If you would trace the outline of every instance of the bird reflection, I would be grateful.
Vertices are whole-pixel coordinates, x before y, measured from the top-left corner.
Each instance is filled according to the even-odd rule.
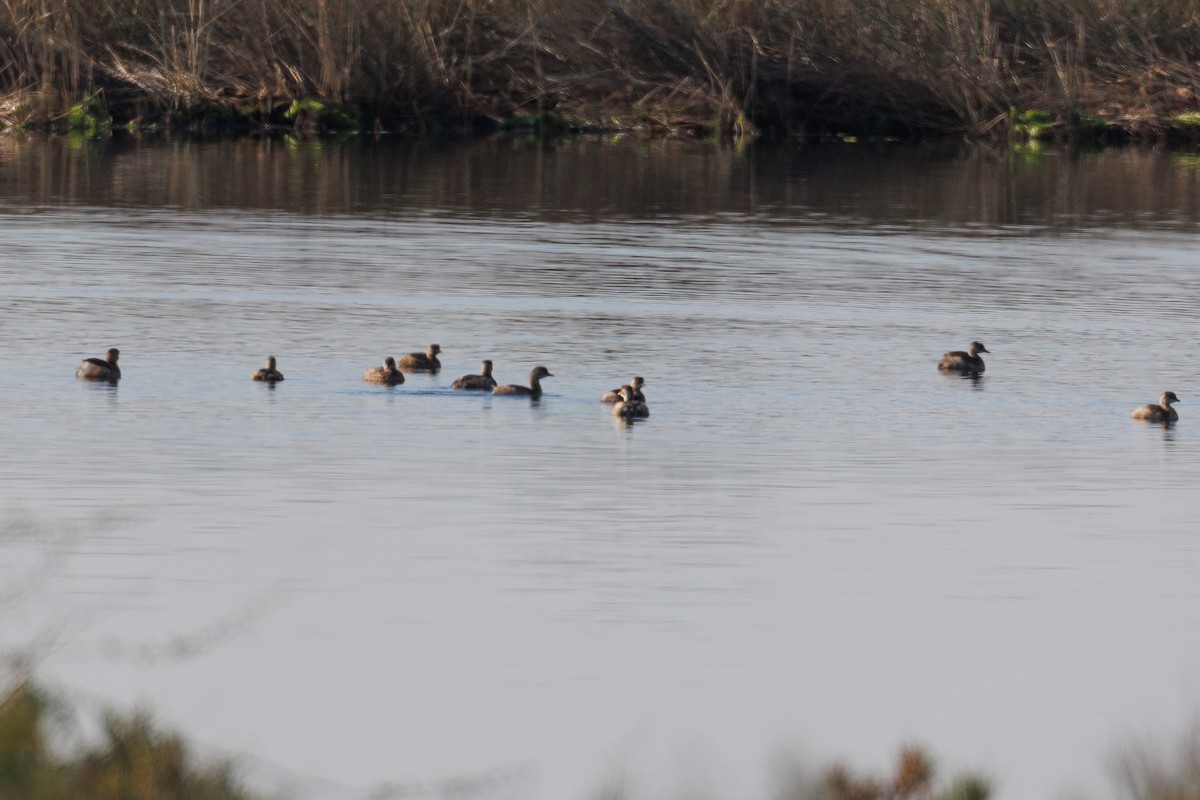
[[[965,381],[970,383],[973,389],[977,390],[981,390],[985,388],[985,377],[982,373],[946,371],[944,370],[940,373],[948,379]]]

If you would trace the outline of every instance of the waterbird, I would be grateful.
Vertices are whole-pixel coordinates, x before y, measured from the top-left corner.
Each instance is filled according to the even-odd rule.
[[[643,377],[636,375],[628,386],[634,391],[634,399],[640,401],[644,402],[645,398],[641,390],[645,382]],[[621,400],[621,391],[624,386],[609,391],[602,395],[600,402],[605,403],[615,403]]]
[[[1170,423],[1178,420],[1178,412],[1171,407],[1172,403],[1181,402],[1173,391],[1166,391],[1161,396],[1157,405],[1150,404],[1136,408],[1131,414],[1131,418],[1156,423]]]
[[[644,418],[649,416],[648,407],[644,401],[636,398],[636,390],[631,385],[624,385],[619,390],[621,398],[613,407],[612,412],[613,416],[627,418]]]
[[[91,358],[85,359],[76,373],[76,377],[81,380],[117,382],[121,377],[121,371],[117,363],[120,355],[118,348],[112,348],[107,351],[105,359]]]
[[[529,375],[530,387],[511,384],[499,386],[493,390],[493,394],[498,395],[528,396],[534,399],[540,398],[542,391],[539,379],[553,376],[545,366],[536,366]]]
[[[276,369],[276,358],[273,356],[268,356],[264,367],[254,372],[251,380],[272,383],[284,380],[284,376]]]
[[[990,352],[982,343],[975,341],[970,344],[967,352],[959,351],[953,351],[945,353],[938,365],[939,370],[948,371],[957,371],[971,373],[982,373],[986,368],[983,360],[978,354],[982,352]]]
[[[470,390],[479,390],[492,391],[498,384],[492,376],[493,364],[491,360],[482,361],[480,374],[471,374],[458,377],[451,385],[451,389]]]
[[[437,372],[442,367],[437,355],[440,351],[440,346],[436,344],[430,344],[425,353],[410,353],[402,357],[399,362],[399,368],[409,371],[424,371]]]
[[[363,372],[363,381],[367,383],[385,384],[390,386],[404,383],[404,376],[396,367],[395,359],[390,356],[386,358],[383,366],[370,368]]]

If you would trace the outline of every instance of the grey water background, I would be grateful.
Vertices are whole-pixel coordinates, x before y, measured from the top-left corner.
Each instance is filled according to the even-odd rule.
[[[607,785],[637,797],[768,798],[784,761],[838,758],[881,769],[904,741],[925,742],[946,765],[987,771],[1004,798],[1104,796],[1104,754],[1129,733],[1172,734],[1200,709],[1200,528],[1197,524],[1200,158],[1148,150],[996,152],[984,148],[722,147],[706,143],[609,141],[421,143],[83,141],[14,136],[0,140],[0,333],[7,365],[0,380],[1,648],[41,643],[39,673],[94,703],[149,704],[165,722],[307,797],[356,797],[381,784],[419,796],[588,798]],[[502,382],[521,382],[538,363],[554,372],[540,403],[449,391],[488,357]],[[446,369],[390,389],[361,384],[362,369],[438,341]],[[653,416],[632,426],[615,423],[597,397],[640,373]],[[979,338],[993,351],[978,382],[936,372],[937,357]],[[78,360],[120,346],[125,377],[117,388],[76,382]],[[1175,428],[1133,423],[1128,412],[1171,388],[1183,399]],[[288,379],[273,390],[248,379],[270,353]]]

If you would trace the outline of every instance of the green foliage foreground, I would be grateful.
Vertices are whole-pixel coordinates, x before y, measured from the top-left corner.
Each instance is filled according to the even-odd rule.
[[[144,714],[105,713],[100,740],[67,754],[51,744],[67,715],[64,708],[40,687],[26,680],[17,682],[0,701],[0,800],[175,800],[251,800],[239,786],[228,764],[198,764],[180,737],[162,731]],[[779,800],[987,800],[991,792],[987,780],[976,775],[960,775],[943,784],[936,779],[933,759],[918,747],[903,748],[891,776],[879,777],[857,773],[842,765],[830,766],[816,782],[799,778],[781,792]]]
[[[860,774],[843,765],[835,765],[827,769],[818,783],[808,786],[802,785],[787,793],[783,800],[987,800],[991,795],[990,782],[982,775],[966,774],[954,776],[947,782],[938,781],[936,774],[935,763],[930,755],[919,747],[909,746],[901,750],[890,776],[877,776]]]
[[[95,741],[68,752],[58,743],[70,713],[50,694],[29,680],[18,680],[0,698],[0,800],[251,800],[227,763],[199,763],[182,739],[157,727],[146,714],[105,713],[101,734]],[[987,800],[993,795],[990,779],[975,773],[959,773],[942,780],[932,757],[922,748],[910,746],[901,749],[890,774],[870,774],[837,763],[814,774],[804,769],[787,779],[775,794],[775,800]],[[1200,727],[1195,727],[1173,747],[1134,742],[1115,755],[1113,771],[1119,797],[1128,800],[1197,800],[1200,796]]]
[[[181,739],[157,729],[144,714],[125,715],[105,714],[101,740],[70,755],[57,754],[50,745],[55,704],[46,693],[28,682],[20,682],[0,700],[0,800],[169,800],[248,800],[249,796],[238,788],[228,765],[198,765]]]

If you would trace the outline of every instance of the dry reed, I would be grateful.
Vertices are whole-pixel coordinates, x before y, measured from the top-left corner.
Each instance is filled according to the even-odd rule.
[[[322,110],[335,109],[364,127],[416,130],[481,129],[524,117],[532,123],[745,136],[807,132],[911,137],[928,134],[987,135],[1010,131],[1018,112],[1041,110],[1055,122],[1045,129],[1152,138],[1195,128],[1200,60],[1200,0],[553,0],[95,0],[0,0],[0,125],[66,125],[72,106],[124,123],[280,125],[295,101],[310,102],[307,122],[320,127]]]

